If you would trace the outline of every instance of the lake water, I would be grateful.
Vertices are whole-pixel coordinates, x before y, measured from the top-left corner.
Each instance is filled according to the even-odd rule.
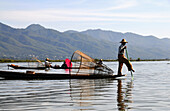
[[[84,111],[82,110],[91,111],[152,111],[170,111],[170,61],[158,61],[154,62],[132,62],[133,66],[136,71],[134,74],[134,79],[132,82],[130,72],[127,72],[127,68],[123,66],[123,73],[128,75],[127,77],[116,79],[85,79],[81,80],[77,79],[67,80],[69,79],[63,80],[6,80],[0,79],[0,110],[9,111],[25,111],[23,110],[38,111]],[[117,62],[105,62],[106,66],[107,65],[115,71],[116,74],[117,70]],[[7,63],[0,63],[0,68],[7,70]],[[20,64],[28,64],[26,63],[17,63]],[[60,65],[63,63],[56,63]]]

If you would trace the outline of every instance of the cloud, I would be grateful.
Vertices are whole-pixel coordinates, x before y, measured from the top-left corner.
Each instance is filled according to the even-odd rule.
[[[160,3],[160,0],[143,0],[139,2],[143,5],[152,5],[158,7],[170,7],[170,4],[169,6],[170,2],[169,0],[162,0]]]
[[[66,4],[66,5],[70,6],[77,5],[81,5],[89,1],[87,0],[74,0],[76,1],[72,1]]]
[[[47,9],[49,10],[45,10],[27,11],[0,11],[1,16],[0,17],[1,20],[7,19],[6,20],[25,21],[47,21],[45,22],[52,21],[134,21],[143,22],[150,21],[169,22],[170,22],[170,15],[164,15],[157,13],[136,13],[96,13],[87,11],[67,10],[59,10]]]
[[[103,9],[103,11],[116,10],[124,9],[136,6],[137,4],[136,0],[118,0],[120,1],[115,1],[117,2],[115,6]]]
[[[167,12],[148,12],[137,12],[134,10],[137,6],[141,5],[145,5],[152,2],[141,1],[135,0],[125,0],[103,1],[98,4],[107,3],[101,8],[96,8],[100,6],[98,6],[93,9],[92,8],[95,4],[96,2],[92,4],[90,8],[80,8],[84,4],[90,4],[88,0],[75,0],[77,1],[65,3],[67,4],[65,5],[69,5],[73,6],[69,9],[69,7],[61,9],[62,8],[55,8],[51,9],[47,8],[46,9],[28,10],[1,10],[0,13],[0,19],[2,20],[21,21],[37,22],[38,21],[48,22],[63,21],[75,21],[73,22],[80,21],[90,21],[88,22],[95,21],[100,21],[98,22],[105,21],[119,21],[130,22],[128,21],[135,22],[170,22],[170,14]],[[125,10],[128,8],[132,8],[132,6],[134,11],[128,12]],[[155,0],[156,1],[150,0],[154,3],[151,4],[156,4],[159,2]],[[80,5],[80,7],[72,8],[76,5]],[[162,4],[168,2],[166,1],[167,2],[162,2]],[[103,8],[107,6],[109,7],[107,8]]]

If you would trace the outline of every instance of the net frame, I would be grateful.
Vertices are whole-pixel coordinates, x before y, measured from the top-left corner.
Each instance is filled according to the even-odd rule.
[[[71,73],[69,74],[89,74],[87,75],[98,74],[102,75],[109,74],[113,74],[113,70],[108,67],[104,64],[100,64],[95,61],[94,59],[82,52],[78,50],[74,52],[71,58],[71,62],[73,63],[73,67],[71,68],[69,72]]]

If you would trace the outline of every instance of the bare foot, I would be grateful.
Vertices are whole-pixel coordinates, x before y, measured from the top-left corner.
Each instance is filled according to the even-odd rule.
[[[134,72],[136,71],[132,69],[133,73]]]

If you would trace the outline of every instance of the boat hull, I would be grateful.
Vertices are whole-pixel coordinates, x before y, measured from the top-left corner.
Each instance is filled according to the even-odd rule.
[[[6,65],[9,67],[16,69],[33,69],[37,70],[35,69],[39,70],[43,70],[48,69],[47,67],[27,67],[15,65]],[[57,69],[73,69],[71,68],[65,68],[52,66],[50,68]]]
[[[8,65],[8,67],[11,67],[15,69],[32,69],[43,70],[47,68],[45,67],[27,67],[15,65]]]
[[[40,79],[48,80],[61,79],[96,79],[109,78],[113,78],[125,76],[127,75],[108,75],[92,74],[59,74],[43,73],[31,73],[21,72],[5,71],[0,71],[0,77],[5,78],[3,79],[18,80],[22,79],[20,80],[26,79],[24,80]]]

